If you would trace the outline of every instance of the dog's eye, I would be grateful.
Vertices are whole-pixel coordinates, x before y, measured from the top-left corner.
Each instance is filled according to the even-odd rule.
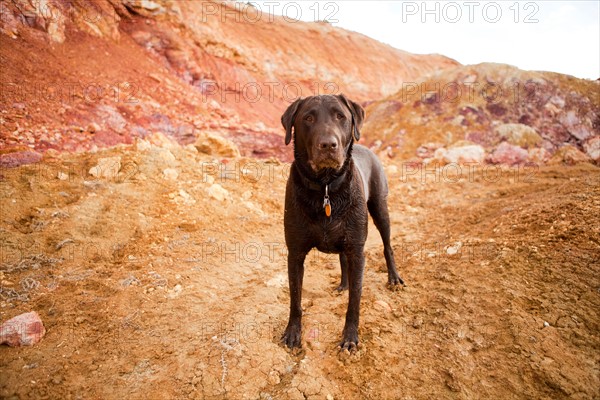
[[[311,115],[307,115],[304,119],[305,121],[310,123],[314,122],[314,117]]]
[[[344,119],[346,117],[341,113],[337,113],[336,116],[337,119],[340,120]]]

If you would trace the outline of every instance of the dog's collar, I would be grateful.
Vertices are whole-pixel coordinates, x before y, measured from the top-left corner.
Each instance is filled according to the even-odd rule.
[[[323,208],[325,213],[327,217],[331,217],[332,209],[331,203],[329,197],[329,191],[336,191],[340,187],[346,176],[347,171],[345,171],[339,176],[327,184],[323,185],[310,180],[301,173],[301,171],[298,171],[301,179],[304,186],[310,190],[320,192],[324,191],[323,204]]]
[[[346,175],[346,170],[339,176],[327,184],[318,183],[309,179],[303,175],[300,170],[298,174],[302,182],[302,184],[310,190],[314,191],[323,192],[328,186],[328,191],[336,191],[341,185]]]
[[[324,191],[324,199],[323,206],[326,216],[330,218],[332,209],[329,197],[329,191],[336,191],[342,184],[348,172],[349,168],[351,168],[351,160],[353,145],[352,139],[346,149],[346,158],[343,166],[342,167],[342,173],[334,179],[326,184],[318,183],[310,179],[303,174],[302,168],[298,165],[296,165],[296,170],[303,186],[313,191],[322,192]],[[295,135],[294,137],[294,145],[295,159],[298,159],[296,151]]]

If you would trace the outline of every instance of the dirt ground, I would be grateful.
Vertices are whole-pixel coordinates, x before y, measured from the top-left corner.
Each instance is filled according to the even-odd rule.
[[[385,160],[389,180],[393,243],[399,270],[408,286],[397,292],[388,291],[381,242],[375,227],[370,224],[360,326],[361,350],[352,355],[338,353],[348,295],[334,292],[340,273],[336,257],[315,252],[310,257],[305,274],[303,351],[292,354],[279,344],[289,309],[282,215],[285,182],[289,165],[252,159],[222,160],[198,153],[191,147],[140,145],[83,154],[46,155],[43,163],[1,170],[1,215],[0,321],[34,309],[42,316],[48,334],[36,346],[19,348],[0,347],[0,398],[10,399],[410,399],[600,398],[600,169],[587,163],[575,166],[462,168],[460,176],[456,165],[430,171]],[[121,157],[114,169],[103,166],[100,179],[88,174],[101,157]]]

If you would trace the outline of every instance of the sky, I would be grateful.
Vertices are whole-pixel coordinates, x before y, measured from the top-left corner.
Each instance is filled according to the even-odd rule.
[[[327,20],[335,26],[358,32],[399,49],[420,54],[438,53],[454,59],[463,64],[476,64],[482,62],[492,62],[509,64],[525,70],[552,71],[594,80],[600,78],[600,0],[572,1],[547,0],[543,1],[510,0],[506,1],[407,1],[403,0],[371,1],[346,0],[342,1],[250,1],[266,16],[268,12],[285,16],[292,23],[298,19],[306,21]]]

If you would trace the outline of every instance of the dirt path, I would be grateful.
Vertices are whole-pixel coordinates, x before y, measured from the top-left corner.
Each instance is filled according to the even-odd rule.
[[[100,153],[47,159],[44,164],[2,171],[0,241],[2,245],[0,321],[30,310],[39,312],[48,330],[42,342],[31,348],[0,347],[0,398],[118,399],[177,398],[351,399],[502,398],[600,398],[600,170],[590,165],[545,167],[536,171],[514,169],[478,171],[458,179],[448,172],[403,174],[403,165],[388,166],[394,247],[401,274],[409,286],[398,292],[388,292],[381,243],[374,226],[370,226],[360,329],[362,349],[352,357],[336,353],[343,322],[348,294],[333,293],[339,277],[338,258],[314,252],[310,255],[305,279],[303,352],[291,354],[278,344],[287,319],[288,297],[282,222],[284,183],[288,166],[247,159],[224,162],[188,149],[148,147],[142,150],[114,149]],[[86,173],[101,157],[120,156],[120,173],[97,179]],[[66,181],[55,178],[59,170],[68,175]]]

